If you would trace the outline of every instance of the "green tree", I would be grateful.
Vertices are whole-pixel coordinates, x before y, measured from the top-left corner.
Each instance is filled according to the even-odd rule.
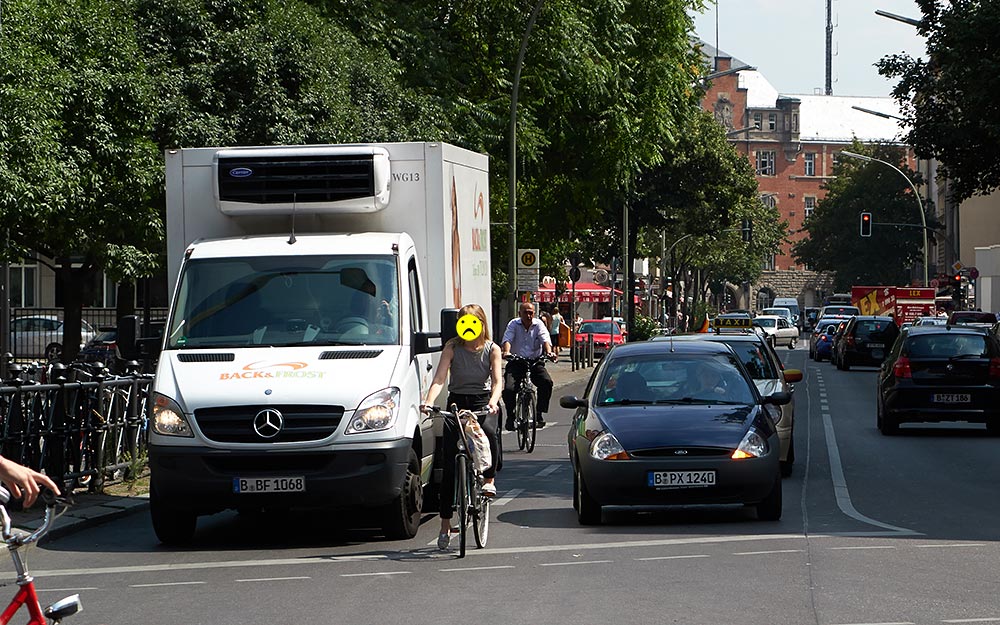
[[[792,251],[797,260],[819,271],[835,272],[835,290],[845,291],[855,284],[902,285],[910,282],[910,268],[914,262],[923,262],[922,236],[916,201],[908,184],[893,170],[878,163],[841,158],[834,167],[834,178],[824,185],[827,193],[805,225],[810,237],[795,244]],[[918,175],[900,162],[902,155],[898,149],[879,146],[865,146],[855,141],[850,151],[879,158],[891,163],[900,163],[899,168],[914,180]],[[860,237],[860,216],[861,212],[871,212],[874,224],[871,237]],[[883,225],[890,224],[913,224],[918,227]]]
[[[992,69],[1000,65],[1000,48],[995,44],[1000,28],[1000,7],[997,3],[974,0],[955,0],[945,3],[934,0],[916,0],[923,14],[918,31],[927,39],[926,60],[901,53],[884,57],[877,65],[880,75],[900,79],[891,93],[903,106],[905,125],[910,127],[905,139],[923,158],[935,157],[941,162],[941,172],[950,178],[954,197],[958,202],[976,194],[986,194],[1000,187],[1000,119],[997,115],[996,93],[1000,92],[1000,76]]]
[[[135,35],[131,1],[114,0],[9,0],[4,3],[4,30],[0,61],[0,218],[6,232],[1,252],[6,260],[17,260],[37,252],[53,260],[65,307],[64,361],[74,358],[79,348],[82,306],[92,277],[101,269],[117,280],[146,274],[155,263],[155,249],[163,231],[151,197],[161,176],[159,158],[149,133],[152,88]]]

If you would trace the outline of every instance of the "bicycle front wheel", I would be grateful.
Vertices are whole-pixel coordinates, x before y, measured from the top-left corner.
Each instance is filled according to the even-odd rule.
[[[524,403],[523,399],[523,395],[520,395],[515,407],[514,423],[517,437],[518,449],[524,451],[527,440],[527,436],[528,416],[525,412],[523,407]]]
[[[526,452],[531,453],[535,447],[537,420],[535,398],[534,394],[526,394],[525,399],[524,411],[526,422]]]
[[[473,526],[476,543],[478,548],[485,548],[487,544],[488,539],[490,516],[490,499],[483,494],[478,486],[475,500],[477,504],[473,511]]]
[[[458,515],[459,533],[459,558],[465,557],[468,526],[468,515],[470,506],[468,476],[468,457],[463,454],[459,454],[456,458],[455,476],[456,480],[455,496],[456,498],[455,507]]]

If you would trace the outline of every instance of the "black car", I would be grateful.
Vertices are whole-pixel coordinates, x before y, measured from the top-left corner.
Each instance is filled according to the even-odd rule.
[[[762,398],[736,354],[727,345],[705,341],[674,341],[666,340],[626,344],[613,348],[594,372],[584,397],[567,396],[560,399],[560,406],[575,410],[568,438],[569,454],[574,470],[574,506],[581,524],[601,523],[603,506],[653,507],[683,505],[741,504],[754,507],[759,519],[776,520],[781,516],[780,444],[775,424],[780,418],[779,406],[791,401],[788,393],[779,392]]]
[[[856,316],[849,319],[835,345],[836,354],[834,360],[840,370],[848,370],[855,365],[877,366],[881,364],[899,334],[899,329],[893,318],[881,316]]]
[[[117,346],[117,327],[101,327],[97,335],[87,343],[85,347],[80,350],[77,359],[82,362],[100,362],[107,366],[113,366],[118,357]]]
[[[848,317],[841,317],[835,330],[831,336],[831,352],[830,357],[831,363],[835,365],[839,368],[838,355],[837,347],[850,318]]]
[[[901,423],[960,421],[984,423],[991,434],[1000,434],[1000,341],[993,335],[979,329],[956,326],[920,326],[909,328],[901,333],[879,372],[877,404],[877,426],[884,435],[896,434]]]

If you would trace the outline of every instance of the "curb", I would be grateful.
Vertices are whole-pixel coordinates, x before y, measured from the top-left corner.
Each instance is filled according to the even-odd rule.
[[[56,539],[146,510],[149,504],[148,493],[131,497],[126,497],[96,505],[75,507],[71,508],[56,521],[43,540]],[[15,519],[14,524],[18,527],[29,531],[33,531],[42,525],[43,518],[36,517],[19,522]]]

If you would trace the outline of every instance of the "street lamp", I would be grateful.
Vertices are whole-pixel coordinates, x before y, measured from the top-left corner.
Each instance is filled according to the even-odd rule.
[[[516,215],[516,112],[519,89],[519,84],[522,66],[529,38],[538,13],[544,0],[537,0],[529,17],[522,40],[513,75],[510,114],[509,141],[509,225],[510,229],[509,276],[511,283],[510,293],[512,313],[516,306],[517,292],[517,238]]]
[[[910,186],[917,201],[921,220],[923,237],[923,252],[924,256],[923,269],[923,283],[924,287],[928,287],[928,268],[929,254],[926,219],[920,195],[914,184],[910,178],[896,166],[886,161],[872,157],[847,151],[842,151],[838,154],[868,162],[877,162],[882,164],[891,168],[904,177]]]
[[[903,117],[858,106],[852,106],[851,108],[862,112],[887,119],[892,119],[900,121],[906,121]]]

